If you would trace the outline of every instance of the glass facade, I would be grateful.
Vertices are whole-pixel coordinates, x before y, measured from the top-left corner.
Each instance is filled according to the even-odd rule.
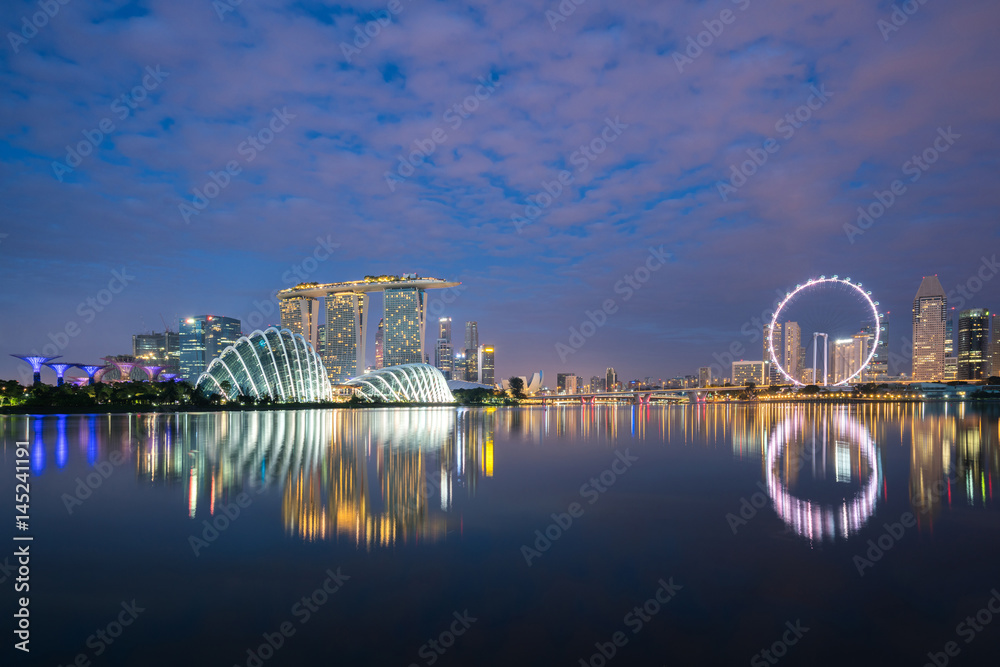
[[[341,383],[364,372],[366,355],[365,338],[365,317],[368,310],[368,296],[364,293],[343,292],[329,295],[326,299],[326,327],[325,354],[324,358],[330,381],[334,383]]]
[[[479,363],[479,382],[482,384],[491,385],[495,385],[494,368],[494,347],[491,345],[480,346]]]
[[[913,356],[912,377],[913,381],[942,381],[945,376],[945,358],[948,337],[946,333],[948,317],[947,300],[945,292],[936,276],[926,276],[922,281],[914,300],[913,309]]]
[[[957,375],[957,380],[980,380],[988,377],[988,366],[987,361],[989,349],[990,319],[990,311],[985,309],[970,309],[960,311],[959,321]]]
[[[180,365],[180,337],[179,333],[167,331],[162,333],[139,334],[133,335],[133,356],[147,365],[157,365],[163,367],[164,371],[176,373]]]
[[[259,330],[239,339],[212,362],[197,381],[197,388],[207,394],[220,394],[229,399],[245,396],[251,396],[258,399],[268,397],[276,401],[314,402],[332,400],[332,388],[321,359],[301,334],[271,327],[263,331]]]
[[[392,289],[386,288],[384,292],[385,327],[384,332],[384,364],[389,367],[410,364],[419,364],[423,362],[423,344],[425,320],[425,291],[419,288],[400,288]]]
[[[180,375],[192,383],[206,370],[208,363],[239,338],[241,334],[241,321],[233,318],[205,315],[181,319],[179,327],[180,351],[179,357]]]
[[[345,384],[358,387],[355,395],[369,402],[406,402],[429,403],[453,403],[454,398],[442,373],[428,364],[406,364],[379,369],[350,380]]]
[[[319,344],[318,332],[319,300],[311,297],[297,297],[295,298],[283,299],[279,301],[281,327],[302,335],[314,348],[318,348]]]

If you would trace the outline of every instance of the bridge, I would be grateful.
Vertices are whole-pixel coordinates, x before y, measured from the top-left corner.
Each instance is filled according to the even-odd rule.
[[[523,403],[541,405],[576,403],[587,405],[595,405],[598,401],[605,402],[616,402],[627,401],[637,405],[649,405],[653,400],[679,402],[683,401],[694,402],[705,402],[706,396],[711,393],[737,393],[745,391],[747,387],[738,386],[734,387],[708,387],[646,390],[630,390],[619,392],[597,392],[576,394],[535,396],[524,399]]]

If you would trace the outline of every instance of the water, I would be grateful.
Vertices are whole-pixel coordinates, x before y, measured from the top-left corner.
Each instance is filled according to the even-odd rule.
[[[995,664],[1000,651],[1000,622],[987,605],[1000,583],[1000,519],[994,499],[998,472],[998,408],[956,404],[839,406],[732,405],[651,407],[449,408],[96,416],[0,417],[3,454],[0,496],[14,516],[15,441],[28,441],[32,468],[29,529],[30,541],[30,656],[13,650],[14,575],[2,572],[7,664],[180,665],[426,665],[931,664],[928,652],[957,665]],[[8,541],[1,558],[27,542]]]

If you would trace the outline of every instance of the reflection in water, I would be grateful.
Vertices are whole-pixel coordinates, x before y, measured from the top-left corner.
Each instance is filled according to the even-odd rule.
[[[946,507],[954,505],[982,506],[991,502],[1000,459],[999,407],[949,403],[925,404],[876,403],[856,405],[734,404],[664,406],[562,406],[513,409],[438,408],[107,415],[0,418],[3,442],[30,439],[34,474],[45,474],[47,466],[61,474],[71,470],[75,456],[93,466],[119,451],[144,483],[176,487],[190,517],[210,515],[243,490],[265,487],[279,490],[284,530],[305,540],[345,540],[366,548],[397,543],[433,541],[462,526],[461,501],[474,496],[480,483],[494,474],[494,439],[511,446],[544,447],[552,441],[572,447],[622,447],[641,440],[649,447],[730,447],[735,460],[759,466],[779,515],[799,534],[813,540],[851,536],[889,494],[902,492],[904,481],[884,472],[885,443],[899,443],[909,454],[908,497],[924,528]],[[511,476],[517,471],[499,469],[496,474]]]
[[[767,487],[777,513],[796,533],[814,542],[839,537],[846,538],[859,530],[874,513],[882,480],[879,456],[870,434],[844,407],[831,415],[807,415],[806,410],[797,410],[775,427],[768,442],[765,469]],[[782,481],[778,468],[782,467],[788,478],[795,478],[807,462],[811,462],[814,477],[826,475],[828,464],[827,454],[830,449],[836,482],[851,482],[854,477],[865,480],[860,493],[835,504],[826,504],[795,497]],[[855,464],[853,453],[861,455]]]

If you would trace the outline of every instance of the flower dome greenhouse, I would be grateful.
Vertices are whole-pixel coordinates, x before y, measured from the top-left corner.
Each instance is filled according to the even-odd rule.
[[[332,388],[320,357],[302,335],[283,329],[271,328],[257,330],[238,339],[235,344],[226,348],[221,355],[212,361],[204,373],[199,376],[195,386],[205,394],[220,394],[231,400],[241,396],[250,396],[256,399],[268,398],[277,401],[311,402],[332,400]]]
[[[369,402],[454,403],[455,399],[448,387],[447,381],[442,373],[436,368],[428,364],[414,363],[382,368],[348,380],[345,385],[359,387],[355,395]]]

